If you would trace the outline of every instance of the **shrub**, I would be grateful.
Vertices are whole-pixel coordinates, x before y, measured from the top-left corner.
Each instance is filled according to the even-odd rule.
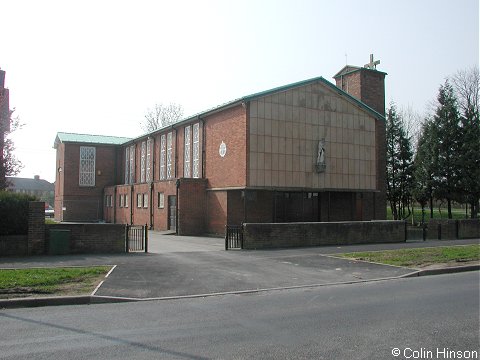
[[[0,191],[0,235],[22,235],[28,233],[28,214],[29,202],[35,200],[35,197],[24,194],[20,194],[4,191]]]

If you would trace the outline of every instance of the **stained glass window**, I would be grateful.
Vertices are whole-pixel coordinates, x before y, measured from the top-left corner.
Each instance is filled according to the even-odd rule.
[[[95,167],[96,147],[88,147],[80,146],[80,156],[79,179],[79,186],[95,186]]]
[[[166,176],[165,166],[166,146],[166,136],[164,133],[161,137],[161,141],[160,158],[160,180],[165,180]]]
[[[199,131],[199,123],[197,123],[193,125],[193,178],[199,178],[200,176],[200,152]]]
[[[191,165],[190,158],[191,138],[191,127],[187,125],[184,129],[184,177],[189,179],[190,175]]]

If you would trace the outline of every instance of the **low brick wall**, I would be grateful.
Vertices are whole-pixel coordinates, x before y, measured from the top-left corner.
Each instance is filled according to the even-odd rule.
[[[480,219],[472,219],[468,220],[466,219],[464,220],[458,220],[458,235],[459,239],[478,238],[480,239]]]
[[[453,240],[457,239],[480,238],[480,219],[471,219],[457,220],[445,219],[437,220],[431,219],[428,223],[427,239]]]
[[[81,223],[77,224],[62,223],[58,224],[49,224],[45,225],[45,237],[47,252],[49,248],[50,234],[50,230],[70,230],[69,238],[70,240],[69,254],[98,253],[125,253],[125,234],[126,226],[122,224],[99,224]]]
[[[22,256],[27,255],[28,235],[6,235],[4,236],[0,236],[0,257],[5,256]]]
[[[371,243],[392,243],[405,242],[405,221],[359,221],[357,222],[328,222],[314,223],[310,222],[304,223],[249,223],[243,224],[244,240],[244,249],[257,249],[290,247],[304,247],[309,246],[332,245],[362,244]]]

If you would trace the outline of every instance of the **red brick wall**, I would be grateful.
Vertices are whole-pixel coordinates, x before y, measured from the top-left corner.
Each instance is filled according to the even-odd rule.
[[[169,181],[163,181],[154,183],[154,202],[152,202],[154,218],[153,219],[153,225],[155,230],[159,231],[168,230],[168,196],[176,196],[176,189],[175,180],[171,180]],[[164,207],[159,209],[158,198],[158,193],[163,191],[164,195]]]
[[[337,78],[336,79],[336,86],[363,102],[373,109],[385,116],[385,97],[384,80],[385,74],[381,72],[365,69],[361,69]]]
[[[246,110],[243,106],[239,105],[233,108],[225,110],[206,118],[204,128],[206,140],[205,151],[205,176],[208,180],[208,188],[231,187],[242,187],[246,186],[247,153],[246,146]],[[225,157],[222,158],[219,154],[219,147],[222,141],[227,145],[227,151]]]
[[[28,217],[28,255],[37,255],[45,253],[45,203],[40,201],[36,201],[34,202],[29,202]]]
[[[134,186],[133,197],[132,195],[133,201],[133,225],[143,225],[148,224],[150,227],[150,203],[151,199],[150,188],[150,184],[144,183],[146,184],[138,184]],[[142,204],[141,207],[138,207],[137,200],[137,194],[147,194],[148,198],[148,207],[144,208]],[[142,199],[143,202],[143,196]]]
[[[362,77],[361,82],[361,100],[375,110],[381,114],[385,116],[385,99],[384,78],[384,74],[380,72],[368,70],[364,70],[360,72]]]
[[[207,214],[206,231],[207,233],[223,235],[225,231],[225,226],[227,223],[227,191],[207,191]]]
[[[178,225],[177,234],[182,235],[196,235],[203,234],[205,230],[206,185],[206,180],[202,179],[180,179],[177,204],[178,212]]]
[[[228,225],[239,225],[243,223],[245,218],[244,215],[244,196],[241,194],[245,192],[242,190],[234,190],[228,191],[227,202],[227,219]]]
[[[64,190],[64,176],[63,172],[64,166],[64,154],[65,144],[61,143],[57,145],[56,154],[56,174],[55,187],[54,216],[55,220],[60,221],[62,220],[62,201],[64,193],[63,188]],[[62,171],[60,173],[59,170],[61,167]]]
[[[79,165],[80,147],[83,144],[60,144],[57,149],[57,162],[62,165],[62,172],[57,174],[57,180],[60,176],[60,185],[63,189],[63,195],[60,191],[55,202],[56,208],[61,210],[56,212],[56,215],[59,220],[68,221],[93,221],[103,219],[103,208],[104,202],[103,191],[106,186],[110,186],[115,183],[116,149],[114,146],[85,144],[85,146],[94,146],[96,149],[96,174],[94,187],[83,187],[79,186]],[[66,207],[62,218],[62,206]]]
[[[131,185],[124,185],[122,186],[117,186],[116,206],[115,211],[116,212],[115,217],[115,223],[124,224],[131,224],[131,213],[132,209],[131,196]],[[127,207],[124,203],[124,207],[120,207],[120,196],[124,196],[128,194],[127,203]],[[113,220],[109,222],[113,222]]]

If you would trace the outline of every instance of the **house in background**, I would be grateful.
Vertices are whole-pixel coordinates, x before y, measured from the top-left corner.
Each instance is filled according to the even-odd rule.
[[[46,203],[46,207],[49,206],[53,206],[54,202],[54,196],[55,186],[54,184],[42,179],[37,174],[32,178],[7,177],[7,181],[8,185],[7,191],[18,193],[26,194],[34,196],[40,201],[44,201]]]
[[[58,133],[55,145],[57,156],[56,206],[64,208],[62,220],[101,219],[113,223],[146,224],[156,230],[171,230],[181,235],[208,233],[223,234],[225,225],[255,222],[342,221],[386,219],[385,178],[385,119],[384,72],[376,71],[373,61],[366,67],[346,66],[335,75],[336,86],[321,77],[314,78],[247,96],[203,112],[170,126],[133,139]]]

